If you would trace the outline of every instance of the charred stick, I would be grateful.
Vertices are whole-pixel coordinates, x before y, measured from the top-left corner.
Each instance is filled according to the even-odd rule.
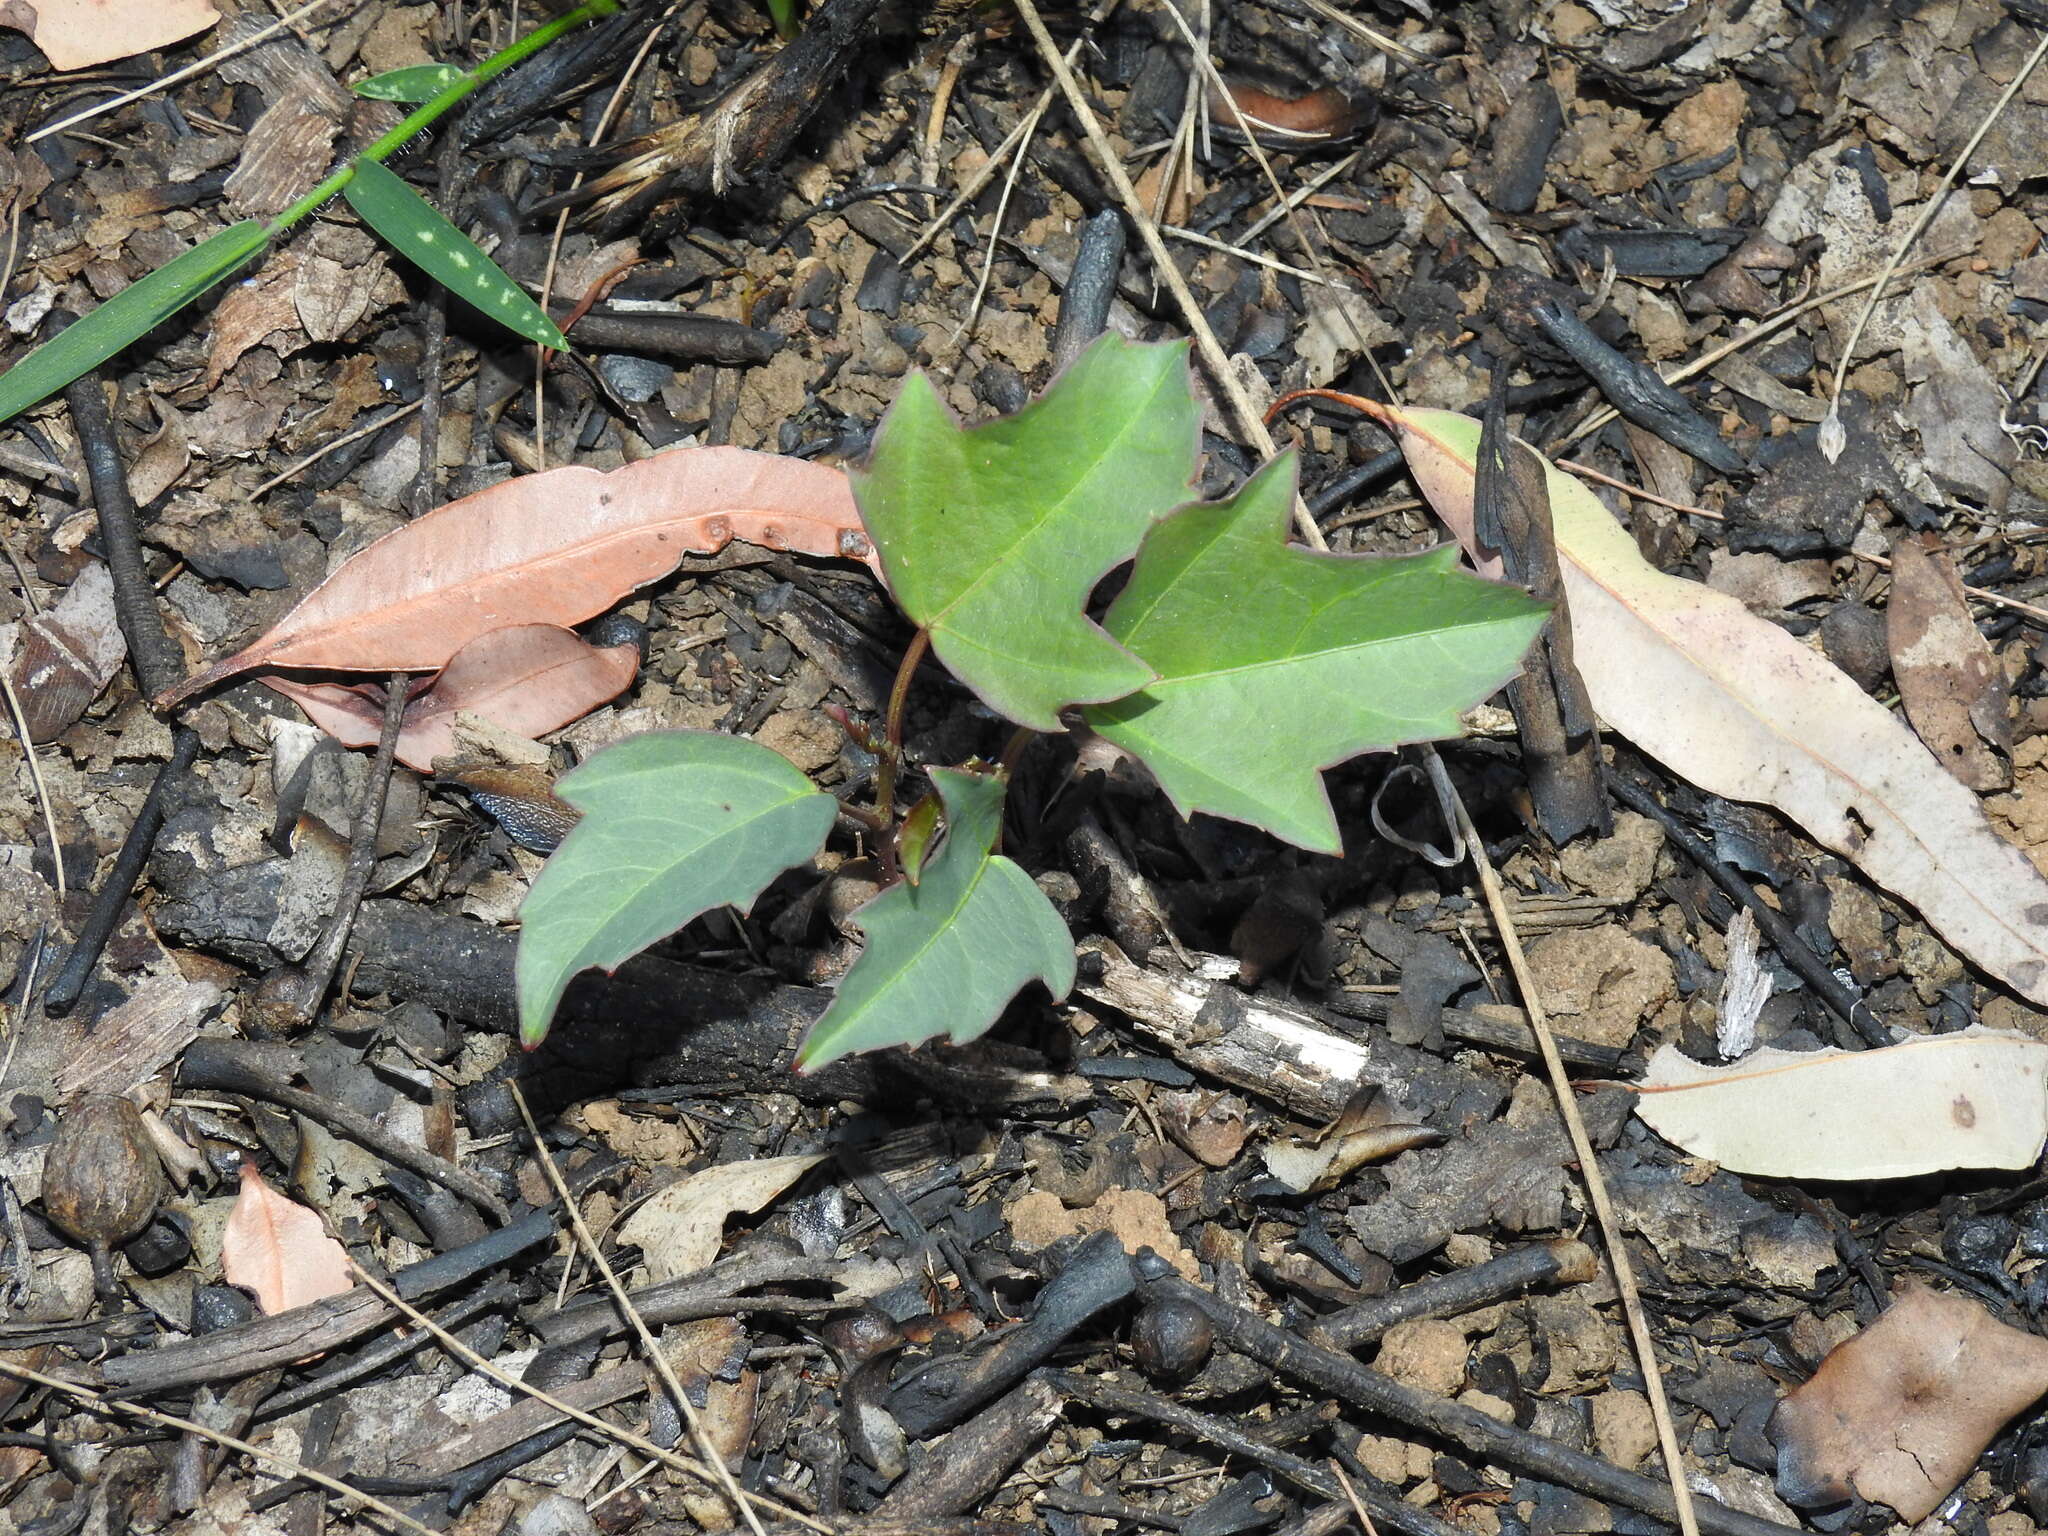
[[[382,823],[395,756],[395,749],[408,699],[408,673],[394,672],[387,679],[380,740],[351,830],[349,851],[334,911],[320,937],[300,963],[278,965],[259,985],[248,1015],[253,1033],[275,1037],[294,1034],[304,1029],[318,1013],[332,983],[375,864],[375,850]],[[494,1213],[504,1221],[502,1204]]]
[[[351,1382],[376,1373],[399,1360],[437,1342],[434,1335],[422,1328],[393,1333],[305,1383],[267,1398],[255,1413],[259,1421],[285,1416],[322,1399]],[[517,1288],[502,1278],[455,1302],[433,1320],[443,1329],[453,1332],[480,1316],[517,1299]],[[500,1233],[517,1230],[513,1226],[499,1229]]]
[[[1045,1381],[1032,1376],[950,1434],[934,1454],[893,1489],[873,1511],[878,1518],[911,1521],[961,1515],[979,1506],[1029,1454],[1039,1449],[1061,1410],[1061,1396]]]
[[[391,1288],[400,1298],[411,1301],[448,1288],[505,1263],[554,1232],[555,1216],[551,1209],[530,1210],[474,1242],[400,1269],[391,1277]]]
[[[172,756],[158,770],[145,799],[80,930],[78,938],[43,1000],[44,1011],[57,1018],[68,1014],[80,998],[154,848],[172,788],[180,783],[195,763],[201,743],[196,732],[181,724],[173,727]]]
[[[423,1229],[432,1248],[437,1252],[453,1250],[486,1236],[492,1229],[472,1208],[450,1190],[400,1165],[392,1164],[385,1169],[385,1181]]]
[[[933,1362],[897,1383],[891,1395],[890,1410],[908,1437],[921,1440],[959,1423],[1044,1363],[1059,1346],[1099,1312],[1131,1296],[1135,1280],[1131,1261],[1112,1232],[1093,1233],[1076,1247],[1067,1265],[1040,1293],[1030,1318],[992,1337],[977,1351]]]
[[[778,162],[873,35],[872,22],[882,0],[828,0],[808,18],[802,32],[716,101],[679,122],[626,146],[627,159],[577,191],[538,204],[532,212],[550,211],[555,206],[594,198],[608,221],[643,211],[669,192],[724,196],[729,187]]]
[[[1139,1287],[1148,1300],[1186,1301],[1209,1316],[1220,1342],[1305,1385],[1403,1425],[1438,1437],[1492,1463],[1670,1522],[1676,1521],[1669,1484],[1625,1469],[1499,1421],[1476,1409],[1415,1390],[1342,1354],[1319,1347],[1175,1275],[1162,1261],[1139,1261],[1145,1276]],[[1794,1536],[1794,1529],[1736,1511],[1704,1497],[1695,1497],[1699,1529],[1708,1536]]]
[[[1069,1399],[1107,1412],[1141,1419],[1179,1429],[1223,1451],[1277,1472],[1298,1486],[1325,1499],[1346,1502],[1343,1488],[1327,1468],[1264,1442],[1228,1420],[1205,1414],[1151,1391],[1123,1386],[1103,1377],[1050,1371],[1047,1378]],[[1408,1536],[1459,1536],[1459,1529],[1372,1486],[1357,1485],[1356,1491],[1375,1523]]]
[[[1180,1530],[1183,1517],[1143,1509],[1111,1496],[1064,1489],[1055,1485],[1039,1489],[1034,1498],[1039,1508],[1109,1520],[1119,1525],[1150,1526],[1172,1531]],[[1353,1518],[1351,1511],[1347,1508],[1342,1512],[1346,1520]]]
[[[835,1261],[783,1256],[738,1255],[699,1273],[628,1292],[634,1307],[648,1324],[656,1325],[710,1315],[731,1315],[754,1305],[781,1305],[787,1298],[769,1298],[758,1304],[739,1294],[766,1285],[807,1284],[835,1284],[844,1268]],[[599,1299],[578,1303],[533,1322],[533,1331],[550,1348],[625,1332],[630,1326],[609,1294]],[[714,1304],[725,1309],[717,1313],[702,1310]]]
[[[582,315],[574,325],[574,341],[595,350],[617,350],[689,361],[706,361],[729,365],[753,365],[768,362],[780,348],[780,339],[771,333],[733,320],[694,314],[655,312],[624,312],[601,306]],[[575,305],[565,300],[549,303],[549,315],[559,322],[568,318]]]
[[[791,220],[765,245],[764,250],[772,252],[784,244],[800,228],[813,219],[833,213],[873,198],[909,194],[932,198],[946,195],[946,189],[939,186],[907,181],[885,181],[846,189],[829,194]]]
[[[1363,464],[1351,468],[1319,488],[1307,501],[1311,513],[1320,519],[1344,504],[1359,492],[1395,474],[1406,461],[1400,449],[1389,449]]]
[[[65,391],[93,493],[99,533],[113,587],[116,618],[145,698],[176,684],[184,674],[183,654],[167,634],[142,557],[138,518],[105,396],[96,370],[75,381]],[[182,725],[174,727],[171,758],[159,771],[105,881],[98,890],[78,937],[43,1001],[45,1012],[62,1018],[76,1005],[127,903],[161,828],[167,795],[197,760],[198,737]]]
[[[406,1168],[463,1197],[502,1225],[510,1219],[505,1202],[482,1180],[428,1150],[396,1139],[370,1118],[334,1099],[278,1082],[261,1062],[252,1059],[243,1042],[203,1037],[193,1042],[180,1061],[177,1079],[181,1086],[239,1093],[303,1115],[351,1139],[390,1163]]]
[[[1507,688],[1523,748],[1532,800],[1543,832],[1558,846],[1589,829],[1604,837],[1611,832],[1611,817],[1602,786],[1602,761],[1597,720],[1573,656],[1571,620],[1556,547],[1546,473],[1541,459],[1508,433],[1506,403],[1506,365],[1496,368],[1483,420],[1474,485],[1474,534],[1478,544],[1499,549],[1507,577],[1553,608],[1536,650]]]
[[[1122,213],[1112,208],[1093,215],[1084,226],[1078,248],[1061,300],[1052,345],[1054,369],[1064,369],[1106,328],[1122,265],[1126,243]]]
[[[96,369],[67,386],[66,398],[78,436],[94,499],[99,533],[113,586],[117,620],[145,698],[152,698],[181,681],[185,668],[182,652],[167,634],[142,557],[138,518],[106,399]]]
[[[203,1504],[208,1489],[229,1454],[225,1448],[196,1431],[188,1430],[180,1437],[165,1484],[164,1501],[168,1508],[180,1514],[189,1514]],[[263,1372],[231,1384],[220,1394],[195,1402],[194,1413],[207,1427],[239,1438],[245,1432],[262,1398],[277,1384],[280,1372]]]
[[[1814,992],[1818,999],[1874,1048],[1894,1043],[1885,1027],[1850,987],[1843,983],[1776,909],[1764,902],[1746,878],[1714,855],[1711,849],[1686,828],[1677,816],[1643,789],[1615,774],[1607,775],[1610,792],[1625,805],[1656,822],[1674,846],[1682,850],[1725,895],[1747,908],[1786,963]]]
[[[581,1421],[565,1416],[558,1407],[539,1398],[520,1395],[505,1408],[472,1425],[467,1426],[436,1447],[420,1470],[438,1486],[444,1486],[467,1467],[499,1458],[513,1448],[568,1423],[571,1428],[581,1428]],[[591,1414],[661,1386],[639,1361],[624,1361],[571,1381],[539,1381],[530,1369],[520,1378],[570,1408]]]
[[[1570,1238],[1520,1248],[1454,1274],[1424,1280],[1326,1315],[1306,1331],[1310,1340],[1334,1350],[1353,1351],[1376,1339],[1397,1323],[1414,1319],[1453,1317],[1523,1293],[1526,1289],[1555,1282],[1573,1285],[1591,1280],[1597,1272],[1597,1258],[1589,1247]]]
[[[99,1383],[126,1395],[147,1396],[232,1379],[344,1346],[400,1319],[402,1314],[363,1285],[337,1296],[161,1347],[108,1359],[98,1366]],[[533,1211],[476,1244],[398,1271],[392,1281],[399,1295],[418,1296],[429,1279],[434,1290],[450,1288],[526,1249],[552,1238],[557,1226],[552,1211]]]
[[[1695,410],[1680,392],[1665,382],[1655,371],[1626,357],[1597,335],[1579,316],[1551,298],[1534,304],[1530,315],[1556,345],[1563,349],[1597,385],[1617,413],[1723,474],[1737,474],[1745,468],[1744,458]]]

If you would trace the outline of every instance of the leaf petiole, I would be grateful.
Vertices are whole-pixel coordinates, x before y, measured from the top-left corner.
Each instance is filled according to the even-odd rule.
[[[905,651],[893,682],[887,708],[885,730],[876,782],[876,809],[884,829],[892,828],[895,821],[895,794],[902,755],[904,719],[912,680],[929,647],[930,633],[920,626]],[[884,842],[883,856],[892,879],[895,865],[893,838]]]

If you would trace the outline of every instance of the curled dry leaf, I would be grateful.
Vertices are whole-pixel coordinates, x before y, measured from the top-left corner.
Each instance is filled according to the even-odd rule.
[[[709,1264],[719,1252],[725,1220],[734,1213],[758,1211],[823,1160],[823,1154],[805,1154],[720,1164],[696,1171],[663,1188],[632,1212],[617,1230],[620,1242],[641,1247],[651,1279],[657,1283],[696,1272]]]
[[[430,687],[407,702],[397,746],[398,760],[417,770],[430,772],[435,758],[453,755],[460,749],[453,729],[458,710],[478,715],[520,737],[536,737],[570,723],[619,694],[632,683],[641,661],[635,644],[596,648],[571,631],[552,624],[524,624],[488,631],[461,647]],[[382,703],[367,691],[345,684],[265,677],[265,685],[291,699],[328,734],[350,747],[375,746],[382,728]]]
[[[1585,485],[1546,464],[1559,556],[1572,619],[1576,662],[1600,718],[1696,787],[1727,798],[1769,804],[1918,910],[1956,949],[2036,1003],[2048,1004],[2048,880],[1995,831],[1976,796],[1948,774],[1906,726],[1817,652],[1724,594],[1654,569],[1629,535]],[[1418,485],[1483,571],[1497,565],[1475,544],[1471,512],[1479,423],[1448,411],[1389,408],[1356,401],[1395,429]]]
[[[514,479],[439,508],[377,540],[345,563],[264,636],[158,698],[160,708],[257,666],[375,672],[439,670],[478,636],[510,626],[543,623],[569,627],[606,610],[626,594],[671,572],[686,554],[714,554],[733,539],[822,558],[875,559],[843,472],[807,461],[731,448],[685,448],[661,454],[607,473],[576,466]]]
[[[127,653],[115,613],[111,575],[106,566],[96,562],[86,565],[54,607],[0,629],[0,653],[21,703],[30,738],[38,744],[52,741],[75,723],[107,684]]]
[[[1808,1507],[1847,1501],[1852,1495],[1890,1506],[1909,1524],[1925,1519],[1966,1475],[2004,1424],[2048,1390],[2048,1340],[2002,1324],[1973,1301],[1906,1282],[1875,1324],[1831,1351],[1813,1377],[1778,1404],[1771,1426],[1778,1450],[1777,1489],[1788,1503]]]
[[[1336,88],[1324,87],[1293,98],[1279,95],[1241,81],[1224,81],[1223,92],[1210,88],[1210,113],[1216,126],[1235,137],[1244,133],[1239,117],[1263,146],[1284,148],[1309,143],[1325,143],[1347,138],[1371,122],[1373,115]]]
[[[266,1316],[288,1310],[349,1290],[353,1284],[345,1251],[327,1232],[316,1212],[281,1195],[262,1178],[251,1162],[245,1161],[241,1176],[240,1192],[223,1231],[221,1245],[222,1272],[228,1283],[248,1289]]]
[[[2011,727],[2007,711],[2009,692],[2005,673],[1969,612],[1960,579],[1950,558],[1929,546],[1932,535],[1908,535],[1896,541],[1892,553],[1892,588],[1886,612],[1888,645],[1893,670],[1908,719],[1923,742],[1959,781],[1977,791],[2001,790],[2010,784]]]
[[[1299,1193],[1321,1192],[1337,1187],[1359,1168],[1418,1147],[1438,1144],[1444,1139],[1441,1132],[1408,1119],[1391,1098],[1374,1085],[1356,1092],[1337,1121],[1315,1140],[1273,1141],[1262,1150],[1268,1174]]]
[[[1666,1044],[1652,1056],[1636,1108],[1640,1117],[1668,1141],[1737,1173],[1770,1177],[1845,1179],[1898,1178],[1957,1168],[2027,1168],[2035,1162],[2048,1135],[2048,1046],[2020,1035],[1976,1028],[1873,1050],[1793,1052],[1764,1048],[1729,1066],[1702,1066]]]

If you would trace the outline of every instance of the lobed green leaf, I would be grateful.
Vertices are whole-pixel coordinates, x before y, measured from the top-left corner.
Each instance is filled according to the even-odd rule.
[[[1035,401],[1014,415],[973,429],[959,428],[927,378],[913,375],[887,414],[866,467],[853,475],[855,495],[896,599],[952,673],[997,711],[1036,730],[1056,730],[1063,705],[1121,697],[1151,680],[1153,670],[1085,617],[1084,604],[1101,576],[1130,557],[1152,522],[1187,500],[1196,468],[1198,415],[1184,345],[1135,345],[1112,333],[1098,340]]]
[[[63,388],[144,335],[258,255],[270,238],[267,224],[253,218],[227,227],[121,291],[32,352],[0,377],[0,421],[4,421]]]
[[[1094,730],[1142,759],[1183,814],[1201,811],[1249,823],[1305,848],[1336,855],[1343,844],[1319,770],[1367,751],[1458,734],[1458,715],[1509,678],[1549,612],[1526,593],[1455,569],[1456,547],[1403,557],[1333,555],[1288,544],[1295,462],[1288,454],[1266,466],[1227,501],[1188,507],[1159,524],[1146,539],[1128,584],[1105,616],[1106,629],[1158,672],[1158,680],[1125,698],[1084,711]]]
[[[781,872],[816,855],[833,825],[839,805],[779,754],[752,741],[713,732],[663,731],[632,737],[605,749],[558,782],[556,793],[585,814],[542,870],[523,904],[515,971],[522,1041],[529,1049],[540,1043],[570,979],[588,967],[612,968],[716,906],[747,908]]]
[[[1064,921],[1029,875],[1014,862],[991,851],[1001,824],[1004,784],[1001,778],[935,768],[930,775],[946,812],[945,844],[924,865],[919,884],[898,883],[869,901],[856,915],[867,939],[862,953],[840,984],[832,1005],[811,1029],[798,1053],[798,1066],[809,1070],[855,1052],[916,1043],[945,1033],[959,1043],[987,1031],[1016,992],[1036,978],[1058,999],[1072,987],[1077,967],[1072,938]]]
[[[369,99],[414,104],[430,100],[465,75],[466,71],[456,66],[443,63],[427,63],[388,70],[358,82],[351,88],[356,95]]]
[[[485,253],[398,176],[374,160],[359,161],[353,178],[343,190],[344,197],[368,225],[422,270],[491,319],[527,339],[559,351],[568,348],[565,336],[534,300]]]

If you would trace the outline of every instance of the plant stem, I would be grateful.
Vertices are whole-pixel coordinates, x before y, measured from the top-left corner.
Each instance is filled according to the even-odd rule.
[[[999,758],[999,770],[1006,779],[1013,777],[1017,765],[1025,751],[1040,733],[1027,726],[1018,726],[1006,742]]]
[[[912,679],[929,646],[929,633],[920,627],[913,637],[903,656],[893,683],[887,707],[885,737],[877,773],[876,808],[885,830],[893,827],[895,819],[894,801],[899,768],[902,756],[903,724]]]
[[[590,20],[616,12],[620,0],[587,0],[575,9],[527,34],[444,88],[277,216],[270,226],[273,236],[283,233],[335,195],[355,177],[357,164],[364,160],[383,161],[405,143],[432,124],[485,83],[518,64],[565,33]]]

